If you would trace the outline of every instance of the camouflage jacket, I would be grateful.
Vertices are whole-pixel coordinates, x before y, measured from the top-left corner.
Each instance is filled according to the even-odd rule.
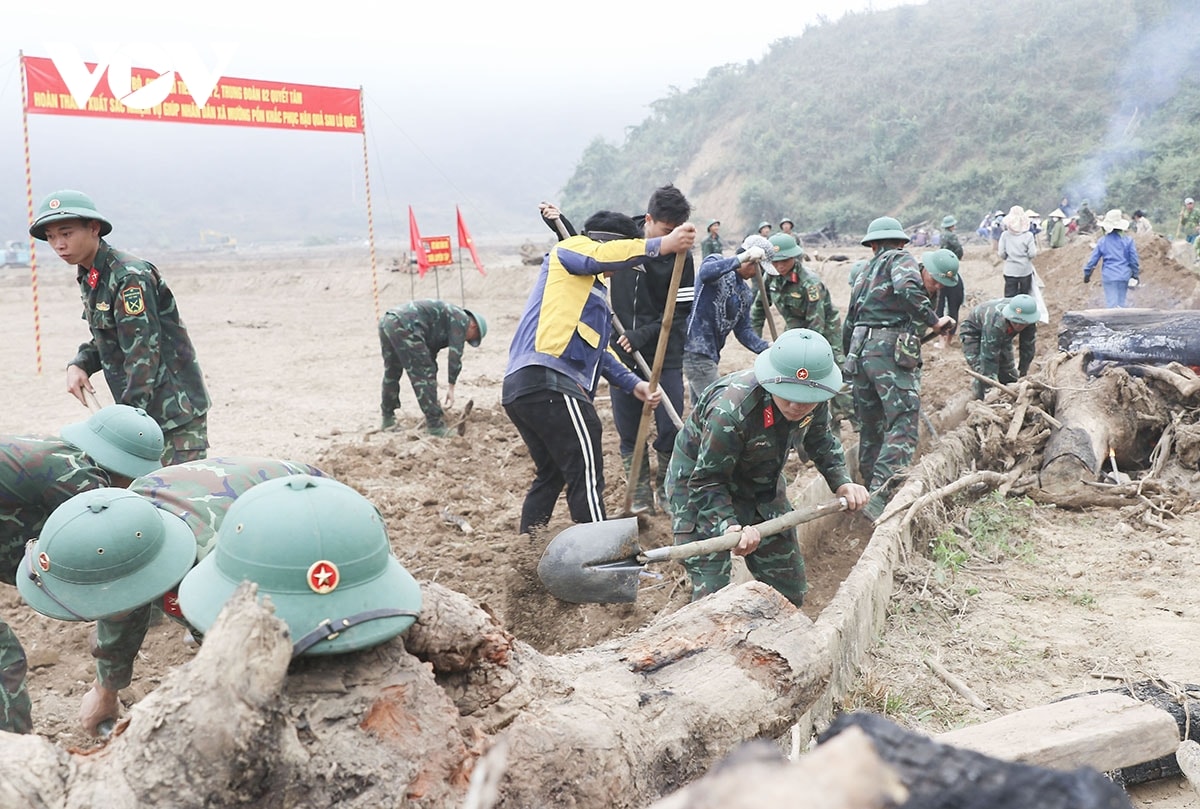
[[[959,335],[963,345],[964,354],[972,370],[982,375],[1005,383],[1014,381],[1018,378],[1017,369],[1014,359],[1012,341],[1017,332],[1011,330],[1011,325],[1001,312],[1010,299],[1003,298],[986,302],[973,307],[959,327]]]
[[[840,440],[830,429],[828,403],[822,403],[806,418],[797,422],[787,421],[774,405],[771,394],[758,385],[753,369],[727,375],[708,388],[691,412],[676,440],[666,480],[674,533],[716,536],[740,521],[737,511],[764,511],[775,517],[786,500],[786,481],[783,473],[789,450],[802,447],[833,491],[850,481]]]
[[[924,325],[934,325],[938,319],[923,283],[919,266],[913,256],[904,249],[882,250],[856,278],[852,289],[844,330],[843,347],[849,344],[849,336],[855,326],[890,327],[919,333]]]
[[[290,461],[259,458],[228,457],[204,459],[166,467],[134,480],[128,488],[149,499],[156,506],[185,521],[195,536],[198,562],[213,549],[221,522],[236,498],[258,483],[295,474],[325,475],[312,465]],[[104,687],[116,690],[128,686],[131,680],[133,664],[156,610],[187,626],[173,590],[164,595],[160,601],[137,608],[120,620],[98,620],[92,640],[92,655],[97,659],[97,679]]]
[[[85,491],[111,485],[110,476],[79,448],[57,437],[28,437],[0,435],[0,581],[13,585],[25,550],[25,543],[39,535],[48,517],[57,507],[75,495]]]
[[[719,235],[711,234],[701,242],[701,255],[702,259],[712,254],[722,255],[724,246]]]
[[[166,433],[209,411],[210,401],[192,344],[180,317],[173,295],[153,265],[113,248],[102,240],[92,268],[79,266],[77,276],[83,304],[83,318],[87,321],[93,338],[80,346],[77,356],[68,363],[82,368],[89,376],[102,370],[116,402],[144,409]]]
[[[443,349],[449,348],[447,366],[449,384],[455,384],[462,370],[462,360],[467,331],[472,319],[463,308],[441,300],[416,300],[388,310],[385,328],[390,330],[395,329],[418,335],[434,356]]]
[[[797,262],[794,271],[785,275],[769,277],[765,282],[771,301],[783,318],[785,329],[808,328],[825,336],[837,355],[839,351],[842,324],[840,315],[833,304],[828,290],[820,278]],[[756,296],[751,309],[751,324],[754,331],[761,334],[766,318],[766,314],[761,296]]]
[[[964,251],[958,236],[953,230],[947,229],[943,229],[941,233],[941,247],[950,250],[958,259],[962,259]]]

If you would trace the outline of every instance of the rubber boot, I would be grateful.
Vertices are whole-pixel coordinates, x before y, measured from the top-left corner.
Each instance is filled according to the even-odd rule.
[[[669,512],[667,497],[665,490],[665,481],[671,458],[671,452],[656,451],[657,459],[657,466],[655,474],[655,497],[657,498],[658,506],[663,512]]]
[[[633,493],[631,501],[631,513],[636,514],[651,514],[655,512],[653,491],[649,478],[649,460],[644,454],[641,460],[641,465],[635,480],[631,470],[632,460],[632,455],[622,457],[626,480],[626,487],[633,486]]]

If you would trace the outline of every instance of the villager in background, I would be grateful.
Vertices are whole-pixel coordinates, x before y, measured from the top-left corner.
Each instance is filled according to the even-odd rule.
[[[649,384],[624,366],[609,349],[612,313],[608,303],[608,288],[601,276],[611,272],[633,272],[649,257],[689,250],[695,242],[695,226],[683,224],[665,237],[641,238],[635,220],[617,212],[599,211],[586,221],[584,234],[563,239],[547,253],[512,340],[500,401],[527,446],[536,474],[523,503],[519,529],[522,534],[547,524],[564,485],[572,518],[578,523],[605,520],[602,426],[592,401],[602,375],[612,386],[632,393],[640,400],[658,404],[662,390],[650,391]]]
[[[719,234],[721,224],[719,220],[713,219],[708,223],[707,230],[707,236],[701,243],[701,247],[702,259],[713,254],[721,255],[723,252],[723,244]]]
[[[1196,208],[1194,199],[1187,196],[1180,211],[1177,230],[1175,235],[1176,239],[1183,237],[1190,244],[1194,243],[1200,231],[1200,211]]]
[[[959,328],[964,356],[970,368],[982,375],[1006,384],[1017,381],[1018,373],[1012,346],[1013,337],[1036,324],[1038,317],[1037,303],[1031,295],[1019,295],[1014,297],[992,300],[973,307]],[[973,380],[975,398],[983,400],[987,386],[979,380]]]
[[[1128,290],[1136,287],[1140,281],[1140,265],[1137,249],[1133,239],[1123,233],[1130,225],[1119,209],[1111,209],[1099,223],[1105,234],[1098,241],[1083,268],[1083,281],[1088,284],[1097,264],[1101,264],[1102,279],[1106,306],[1110,308],[1124,307]]]
[[[1086,234],[1090,233],[1096,229],[1096,215],[1090,208],[1088,200],[1082,200],[1075,216],[1077,223],[1077,228],[1079,233]]]
[[[666,311],[671,307],[673,314],[659,378],[661,389],[678,414],[684,411],[683,358],[688,319],[694,298],[695,268],[690,251],[685,257],[678,291],[675,300],[669,298],[676,255],[665,253],[646,257],[642,264],[645,272],[615,274],[610,281],[611,307],[625,330],[625,335],[613,335],[612,347],[625,366],[639,377],[644,378],[633,355],[636,349],[651,363],[656,354]],[[639,470],[626,469],[627,485],[634,489],[630,507],[633,512],[654,512],[656,495],[660,503],[665,497],[663,485],[677,429],[665,407],[655,412],[655,435],[652,443],[657,463],[653,487],[650,481],[650,460],[648,451],[640,454]],[[648,202],[646,213],[636,220],[645,239],[664,237],[687,222],[691,212],[690,204],[682,192],[672,184],[655,189]],[[619,449],[624,465],[631,466],[644,407],[641,398],[619,387],[610,391],[614,422],[620,438]]]
[[[948,315],[956,323],[940,336],[937,345],[943,348],[950,348],[956,331],[960,310],[965,297],[964,285],[960,275],[959,284],[942,288],[938,293],[935,311],[938,316]],[[947,214],[941,221],[941,231],[940,246],[954,254],[961,262],[963,255],[963,248],[955,230],[957,223],[955,216]]]
[[[110,246],[104,238],[114,229],[87,194],[72,190],[58,190],[43,199],[28,233],[48,243],[61,259],[76,266],[78,283],[91,338],[67,365],[67,390],[86,406],[85,392],[95,394],[89,377],[102,370],[115,402],[144,410],[164,432],[164,463],[178,463],[205,457],[208,446],[206,415],[211,405],[194,349],[172,292],[153,264]]]
[[[791,448],[803,448],[832,491],[846,499],[848,509],[857,510],[867,502],[866,488],[852,482],[846,469],[844,453],[837,431],[831,427],[828,402],[842,386],[842,377],[826,339],[809,329],[786,330],[770,348],[758,355],[753,369],[727,375],[709,387],[691,412],[677,438],[667,482],[675,545],[716,536],[744,527],[740,541],[732,553],[743,557],[753,577],[775,588],[796,606],[801,606],[808,586],[795,528],[763,538],[754,524],[791,512],[783,471]],[[683,560],[692,581],[692,601],[721,589],[731,580],[731,551]]]
[[[999,241],[1004,229],[1004,212],[998,209],[993,215],[990,225],[990,238],[993,252],[998,251]]]
[[[746,237],[736,256],[728,258],[717,255],[708,256],[702,261],[697,278],[695,299],[687,323],[687,336],[684,348],[683,365],[689,388],[691,404],[695,405],[706,388],[720,377],[718,369],[721,352],[731,332],[745,348],[757,354],[767,349],[770,344],[752,329],[749,313],[757,292],[746,283],[771,266],[770,261],[776,249],[769,241],[756,234]]]
[[[1033,268],[1032,260],[1038,253],[1034,237],[1030,230],[1029,218],[1021,206],[1015,204],[1004,218],[1004,229],[999,239],[998,254],[1005,261],[1003,273],[1004,277],[1004,297],[1012,297],[1019,294],[1032,294]]]
[[[921,265],[905,248],[909,240],[898,219],[883,216],[871,222],[862,241],[875,254],[853,286],[843,336],[846,358],[843,370],[851,380],[854,405],[859,423],[859,475],[872,494],[864,513],[873,519],[881,514],[901,475],[911,463],[919,437],[921,333],[927,325],[940,333],[954,325],[950,317],[936,315],[932,302],[941,288],[959,283],[958,260],[949,250],[941,249],[925,254]]]
[[[1153,234],[1153,225],[1140,208],[1133,213],[1131,225],[1133,234],[1138,235]]]
[[[98,678],[81,702],[80,723],[94,736],[102,722],[119,717],[118,692],[131,684],[134,664],[149,626],[164,616],[183,622],[175,590],[186,573],[213,549],[220,524],[237,498],[262,482],[296,474],[323,476],[320,469],[303,463],[261,458],[214,458],[161,468],[132,481],[127,489],[103,488],[75,495],[53,511],[38,538],[27,547],[17,585],[23,599],[41,614],[65,621],[97,621],[91,643]],[[311,511],[293,512],[301,523],[312,518]]]
[[[437,355],[444,349],[448,349],[446,407],[453,407],[456,382],[462,370],[462,355],[466,342],[477,348],[487,331],[486,322],[481,314],[444,301],[428,299],[413,301],[388,310],[379,321],[378,330],[384,366],[381,395],[382,429],[390,429],[396,425],[394,411],[400,407],[399,396],[400,380],[406,370],[425,421],[425,430],[428,434],[441,437],[455,435],[455,430],[446,425],[443,409],[438,400],[437,385]]]
[[[1066,215],[1062,209],[1058,208],[1049,214],[1047,222],[1047,239],[1049,247],[1053,249],[1057,249],[1065,246],[1067,233],[1066,222]]]

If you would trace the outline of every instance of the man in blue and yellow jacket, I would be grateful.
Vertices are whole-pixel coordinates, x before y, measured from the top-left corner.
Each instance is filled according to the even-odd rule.
[[[601,375],[616,387],[656,406],[662,395],[621,363],[609,348],[611,324],[606,274],[635,270],[646,258],[690,250],[695,241],[695,227],[687,222],[661,238],[639,239],[636,223],[627,215],[601,210],[585,222],[583,235],[566,238],[547,253],[512,340],[502,393],[502,405],[524,440],[535,465],[535,477],[526,495],[520,520],[521,534],[547,524],[564,485],[572,518],[576,522],[602,521],[606,516],[603,498],[604,483],[601,442],[602,425],[592,403]]]

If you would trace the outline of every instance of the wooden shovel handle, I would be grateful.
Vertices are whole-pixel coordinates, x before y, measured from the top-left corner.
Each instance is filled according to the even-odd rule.
[[[638,555],[638,561],[644,563],[689,558],[732,549],[740,541],[743,529],[739,529],[719,536],[683,544],[651,549]],[[844,497],[838,497],[821,505],[807,509],[795,510],[775,518],[765,521],[754,526],[762,536],[770,536],[788,528],[845,510],[848,504]]]
[[[81,387],[81,389],[85,404],[90,412],[94,413],[100,410],[101,406],[94,393],[85,387]]]

